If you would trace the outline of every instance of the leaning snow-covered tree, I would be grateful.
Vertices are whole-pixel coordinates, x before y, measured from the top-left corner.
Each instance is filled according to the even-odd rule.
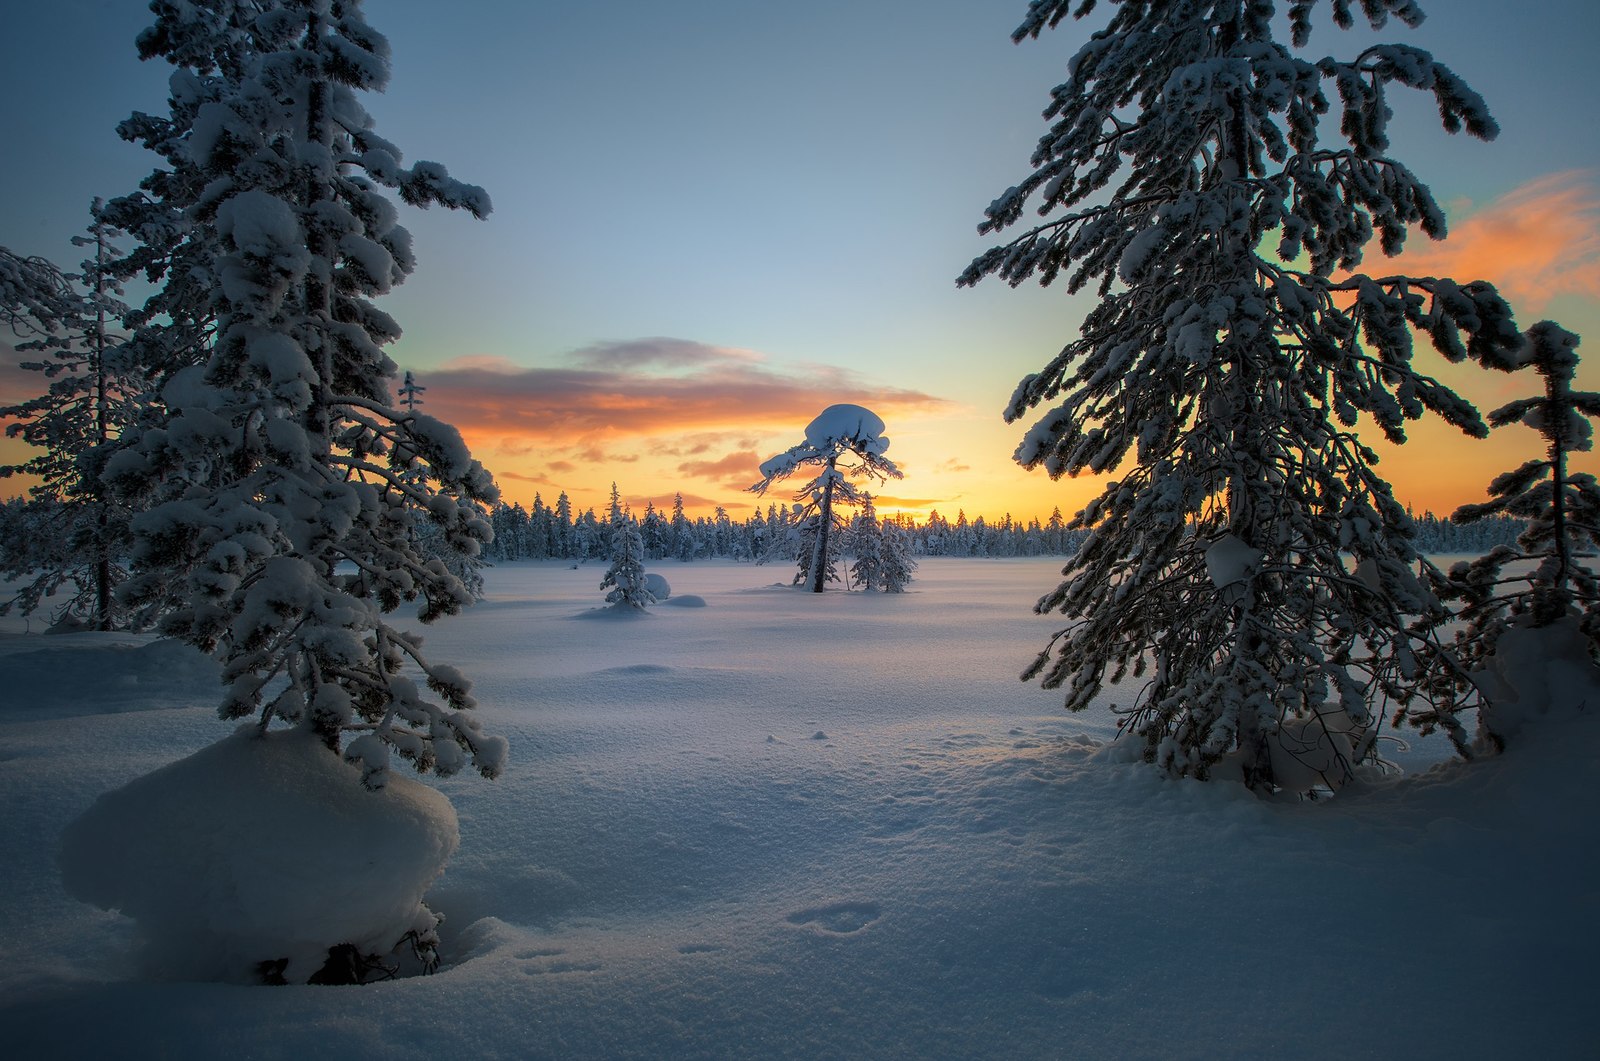
[[[1506,304],[1487,283],[1357,272],[1374,234],[1387,254],[1399,251],[1412,224],[1439,239],[1446,219],[1426,187],[1388,152],[1389,89],[1396,84],[1432,93],[1446,129],[1489,139],[1498,132],[1478,95],[1428,53],[1402,45],[1373,45],[1350,59],[1302,59],[1318,0],[1290,0],[1291,48],[1275,40],[1271,0],[1128,0],[1077,53],[1044,114],[1053,123],[1032,156],[1033,173],[993,202],[979,231],[991,234],[1018,223],[1031,203],[1046,220],[976,258],[957,282],[1064,280],[1070,293],[1091,284],[1100,297],[1073,341],[1018,386],[1005,417],[1038,416],[1015,457],[1052,475],[1117,474],[1073,522],[1090,533],[1038,610],[1063,612],[1071,621],[1023,674],[1067,688],[1067,708],[1085,708],[1108,680],[1147,679],[1124,724],[1144,743],[1144,757],[1176,775],[1211,776],[1227,757],[1253,788],[1296,787],[1308,760],[1319,784],[1338,784],[1375,720],[1374,700],[1411,695],[1411,648],[1401,615],[1435,613],[1439,606],[1417,579],[1409,519],[1382,478],[1356,426],[1402,442],[1407,421],[1431,412],[1473,436],[1487,431],[1472,407],[1413,364],[1412,330],[1424,332],[1444,357],[1508,368],[1521,342]],[[1095,10],[1094,0],[1033,0],[1015,41]],[[1423,18],[1413,0],[1362,0],[1361,11],[1374,27]],[[1353,24],[1350,0],[1330,0],[1335,23]],[[1284,734],[1311,736],[1314,753],[1298,757]],[[1338,107],[1338,135],[1326,137],[1325,116]]]
[[[428,521],[453,549],[471,555],[490,534],[484,511],[498,491],[452,427],[393,401],[395,367],[382,348],[400,335],[397,323],[371,303],[414,270],[410,240],[383,188],[414,205],[438,204],[483,217],[491,208],[483,190],[456,181],[436,162],[402,166],[400,150],[377,135],[356,94],[384,88],[389,72],[387,41],[363,21],[358,0],[215,0],[211,3],[155,4],[156,24],[140,36],[141,53],[164,56],[178,68],[163,155],[186,167],[152,183],[173,193],[164,205],[171,238],[163,260],[208,263],[208,271],[169,270],[166,283],[181,286],[190,317],[216,321],[202,365],[173,364],[162,391],[164,418],[111,460],[106,477],[125,494],[155,492],[160,502],[134,522],[137,574],[123,589],[129,604],[165,594],[175,572],[182,589],[162,628],[224,661],[223,717],[298,724],[358,765],[369,788],[387,783],[391,749],[420,769],[451,773],[468,764],[490,777],[503,768],[505,741],[481,733],[465,676],[423,657],[420,638],[391,626],[384,616],[415,600],[423,623],[457,612],[471,597],[445,565],[418,552],[416,526]]]
[[[0,465],[0,479],[19,474],[38,477],[31,502],[51,510],[52,532],[21,543],[0,562],[0,571],[22,581],[14,597],[0,603],[0,615],[16,604],[25,614],[36,610],[46,598],[72,586],[59,621],[107,630],[116,625],[112,591],[121,580],[130,507],[107,494],[99,475],[113,444],[133,417],[143,382],[129,376],[117,354],[123,341],[116,324],[128,309],[118,299],[121,290],[111,271],[111,261],[120,254],[113,243],[122,233],[104,220],[101,200],[94,200],[88,235],[73,238],[74,244],[93,248],[80,273],[70,276],[84,291],[71,297],[50,278],[43,298],[11,303],[26,317],[12,326],[33,334],[17,351],[42,356],[20,362],[22,368],[38,372],[45,382],[42,394],[0,410],[0,419],[10,420],[5,433],[35,446],[39,452],[17,465]]]
[[[804,440],[760,465],[762,479],[748,489],[761,496],[775,482],[788,478],[802,468],[817,467],[818,473],[794,494],[795,500],[806,503],[806,523],[804,527],[797,582],[804,582],[812,592],[822,592],[833,568],[831,546],[839,527],[834,504],[861,505],[863,495],[849,479],[860,476],[876,481],[904,477],[898,467],[882,454],[889,448],[883,420],[858,404],[837,404],[828,407],[807,426]]]
[[[1441,725],[1460,745],[1467,737],[1455,714],[1476,702],[1481,740],[1501,748],[1528,717],[1551,707],[1542,688],[1562,669],[1600,679],[1600,582],[1590,564],[1600,546],[1600,487],[1594,476],[1569,468],[1570,455],[1593,449],[1591,418],[1600,417],[1600,393],[1573,390],[1580,337],[1547,320],[1527,331],[1526,361],[1544,381],[1544,395],[1514,400],[1488,414],[1494,428],[1519,424],[1535,429],[1545,438],[1546,454],[1496,478],[1489,486],[1490,501],[1460,507],[1451,518],[1463,524],[1508,514],[1526,522],[1515,547],[1499,545],[1474,561],[1456,563],[1446,576],[1431,568],[1440,596],[1461,602],[1454,642],[1426,654],[1438,694],[1428,708],[1410,713],[1412,722],[1426,728]]]

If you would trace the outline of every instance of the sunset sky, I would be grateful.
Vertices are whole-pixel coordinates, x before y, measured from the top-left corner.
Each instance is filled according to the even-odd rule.
[[[1018,46],[1008,40],[1026,0],[823,0],[803,5],[727,0],[585,3],[367,0],[366,16],[394,47],[391,89],[366,101],[383,137],[489,190],[496,208],[485,222],[442,211],[402,211],[419,253],[417,274],[381,303],[407,331],[391,354],[426,386],[426,410],[457,424],[512,501],[569,492],[576,507],[602,506],[613,479],[636,510],[682,491],[691,514],[749,515],[758,462],[799,440],[806,423],[829,403],[853,401],[881,414],[906,478],[884,490],[883,508],[1025,518],[1077,510],[1095,487],[1021,471],[1010,458],[1025,425],[1005,425],[999,414],[1016,383],[1074,337],[1089,297],[993,282],[958,291],[953,278],[992,241],[975,233],[985,205],[1025,175],[1049,91],[1103,12]],[[1374,245],[1369,269],[1490,279],[1512,300],[1523,327],[1547,316],[1588,337],[1583,385],[1600,390],[1600,98],[1593,75],[1600,10],[1591,0],[1422,0],[1431,18],[1416,32],[1394,23],[1381,37],[1431,50],[1485,96],[1504,133],[1490,144],[1442,132],[1430,100],[1400,91],[1392,154],[1418,173],[1450,211],[1451,238],[1433,245],[1419,234],[1400,263],[1384,263]],[[90,198],[132,191],[155,159],[117,139],[113,127],[135,109],[164,113],[166,65],[138,62],[132,40],[150,17],[139,0],[61,0],[12,7],[0,40],[0,81],[8,106],[5,164],[0,167],[0,245],[73,265]],[[1440,512],[1481,496],[1490,477],[1534,454],[1538,436],[1514,427],[1478,444],[1425,424],[1381,465],[1404,501]],[[1536,388],[1534,376],[1492,377],[1471,367],[1440,373],[1484,408]],[[37,392],[39,379],[0,355],[0,403]],[[1306,53],[1351,56],[1369,36],[1325,28]]]

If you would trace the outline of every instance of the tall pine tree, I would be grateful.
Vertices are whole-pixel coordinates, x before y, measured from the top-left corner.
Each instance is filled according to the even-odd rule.
[[[51,507],[55,532],[8,556],[3,568],[8,574],[29,579],[14,599],[0,605],[0,614],[16,603],[25,613],[35,610],[45,597],[71,584],[73,594],[64,607],[63,620],[107,631],[117,625],[112,592],[123,578],[130,505],[109,496],[101,481],[101,470],[143,397],[143,381],[128,372],[126,359],[118,356],[124,339],[118,328],[126,309],[111,263],[122,254],[113,242],[124,234],[105,220],[102,201],[94,200],[87,234],[73,239],[75,246],[94,248],[73,279],[83,290],[43,318],[38,303],[29,311],[37,336],[17,346],[20,352],[44,354],[41,359],[22,361],[21,368],[36,371],[49,381],[41,395],[0,410],[0,418],[12,420],[6,436],[21,438],[41,451],[18,465],[0,465],[0,478],[25,473],[41,480],[32,491],[36,502]]]
[[[136,118],[172,166],[145,183],[162,191],[159,216],[171,238],[160,246],[168,300],[188,321],[214,323],[186,334],[205,339],[201,364],[186,364],[166,342],[149,345],[166,363],[163,418],[113,459],[106,475],[126,494],[155,491],[160,502],[135,522],[137,574],[124,589],[130,604],[172,595],[176,604],[162,628],[222,659],[227,692],[220,709],[225,718],[255,715],[264,730],[277,719],[309,728],[329,747],[362,764],[368,786],[385,784],[391,749],[420,769],[449,773],[469,764],[491,777],[503,766],[505,741],[480,733],[465,677],[422,656],[420,637],[392,627],[385,615],[414,600],[424,623],[457,611],[472,599],[458,577],[418,550],[416,527],[430,522],[452,550],[471,555],[490,534],[482,507],[497,497],[496,487],[453,428],[421,412],[394,407],[395,366],[382,349],[399,335],[398,324],[371,303],[414,269],[410,241],[382,187],[414,205],[437,204],[483,217],[490,207],[483,190],[456,181],[436,162],[402,166],[400,150],[377,135],[357,93],[381,90],[389,77],[388,42],[363,20],[358,0],[163,3],[139,47],[177,66],[171,119]]]
[[[1548,320],[1528,329],[1525,361],[1542,378],[1544,394],[1512,401],[1489,413],[1495,428],[1521,423],[1541,433],[1547,453],[1497,477],[1489,486],[1490,500],[1460,507],[1451,519],[1469,524],[1510,514],[1524,526],[1515,546],[1497,545],[1474,561],[1455,564],[1447,575],[1433,572],[1441,596],[1462,602],[1452,643],[1427,654],[1437,702],[1410,715],[1424,729],[1441,725],[1459,745],[1468,739],[1455,714],[1477,702],[1480,738],[1492,747],[1502,747],[1528,716],[1550,707],[1529,682],[1543,684],[1559,666],[1600,679],[1600,582],[1588,563],[1600,548],[1600,487],[1594,476],[1569,467],[1571,455],[1593,449],[1592,418],[1600,417],[1600,393],[1573,389],[1580,337]]]
[[[804,440],[760,465],[762,479],[748,489],[761,496],[773,483],[789,477],[803,467],[817,467],[818,473],[794,494],[796,500],[806,503],[796,583],[803,583],[813,592],[822,592],[826,581],[836,581],[834,540],[841,523],[834,511],[835,504],[861,505],[863,496],[849,478],[863,477],[877,481],[904,477],[896,465],[883,455],[889,444],[883,421],[873,412],[851,403],[829,406],[807,426]]]
[[[1091,531],[1038,611],[1064,613],[1070,622],[1024,673],[1067,689],[1067,708],[1087,707],[1107,680],[1146,679],[1126,724],[1143,741],[1145,758],[1175,775],[1207,776],[1230,756],[1253,788],[1273,789],[1279,732],[1316,726],[1331,710],[1367,728],[1373,699],[1410,694],[1403,613],[1436,613],[1438,606],[1417,580],[1409,518],[1375,468],[1377,457],[1355,432],[1358,424],[1401,442],[1406,422],[1431,411],[1473,436],[1486,430],[1470,405],[1413,366],[1412,329],[1426,333],[1444,357],[1509,367],[1521,342],[1506,305],[1489,284],[1357,272],[1374,234],[1387,254],[1400,250],[1411,224],[1442,238],[1446,219],[1426,187],[1387,153],[1388,92],[1394,83],[1432,93],[1446,129],[1489,139],[1498,132],[1478,95],[1428,53],[1401,45],[1370,46],[1351,59],[1303,59],[1275,39],[1271,0],[1121,2],[1070,62],[1068,80],[1053,90],[1031,174],[989,206],[981,233],[1015,226],[1031,203],[1046,220],[978,257],[958,280],[967,286],[993,274],[1013,285],[1065,277],[1069,292],[1091,285],[1101,298],[1072,342],[1016,388],[1006,418],[1038,417],[1017,450],[1017,461],[1055,476],[1118,473],[1072,523]],[[1034,0],[1014,41],[1095,11],[1095,0]],[[1414,26],[1423,16],[1412,0],[1362,0],[1361,11],[1375,28],[1392,16]],[[1293,47],[1306,47],[1317,0],[1288,3]],[[1324,143],[1331,88],[1338,100],[1339,134]],[[1330,0],[1336,23],[1353,24],[1350,0]]]

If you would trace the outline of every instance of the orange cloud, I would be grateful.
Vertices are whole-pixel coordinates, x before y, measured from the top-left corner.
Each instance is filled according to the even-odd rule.
[[[649,505],[665,516],[670,516],[674,508],[677,497],[682,496],[686,511],[692,520],[694,510],[699,510],[707,515],[721,503],[713,499],[687,492],[647,495],[624,495],[623,501],[633,512],[635,516],[642,516]]]
[[[452,423],[469,436],[494,436],[498,445],[515,438],[550,444],[569,444],[575,439],[742,428],[748,431],[752,425],[806,423],[830,403],[853,402],[882,410],[935,407],[946,401],[918,391],[870,385],[845,369],[811,364],[781,371],[765,364],[757,354],[675,339],[647,339],[623,343],[607,343],[576,352],[569,368],[526,368],[482,358],[454,361],[440,368],[414,374],[427,388],[426,410]]]
[[[903,510],[917,510],[930,508],[941,504],[948,505],[955,503],[957,499],[953,497],[933,498],[905,497],[890,495],[880,495],[874,494],[874,506],[880,509],[889,508]]]
[[[1413,231],[1392,270],[1372,259],[1365,266],[1373,272],[1400,271],[1419,276],[1447,276],[1460,281],[1484,280],[1494,284],[1518,312],[1519,319],[1540,314],[1554,297],[1571,294],[1600,300],[1600,192],[1591,173],[1569,170],[1533,180],[1450,223],[1447,239],[1437,242]]]
[[[759,466],[763,459],[752,449],[729,454],[715,461],[690,461],[681,463],[677,466],[679,471],[689,477],[723,481],[743,488],[760,479]]]

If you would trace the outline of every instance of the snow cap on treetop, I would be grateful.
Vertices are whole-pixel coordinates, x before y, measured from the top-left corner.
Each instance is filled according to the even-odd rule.
[[[889,441],[883,434],[885,422],[873,412],[859,405],[844,403],[829,406],[807,426],[805,433],[806,443],[820,450],[827,448],[838,441],[859,452],[880,455],[888,449]]]

